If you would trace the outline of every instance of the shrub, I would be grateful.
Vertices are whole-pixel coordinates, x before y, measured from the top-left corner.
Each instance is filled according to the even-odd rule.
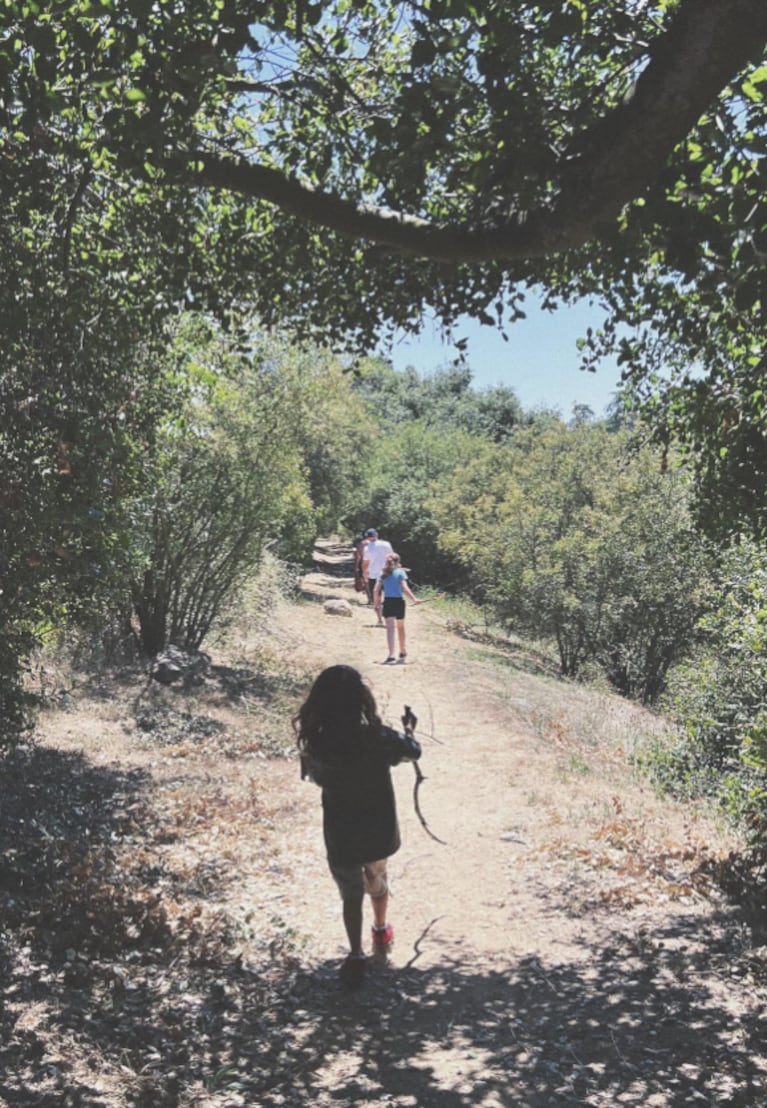
[[[703,640],[698,652],[671,672],[664,707],[678,725],[681,737],[671,767],[663,767],[662,757],[650,757],[652,768],[672,789],[680,786],[715,796],[732,817],[746,821],[757,836],[763,834],[767,818],[767,585],[767,564],[763,552],[755,545],[744,542],[724,555],[720,570],[720,598],[717,606],[700,620],[700,633]]]

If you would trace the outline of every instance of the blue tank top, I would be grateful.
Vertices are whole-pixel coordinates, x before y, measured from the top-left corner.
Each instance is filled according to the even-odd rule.
[[[389,576],[380,578],[385,598],[402,598],[403,594],[402,587],[402,582],[408,580],[405,569],[399,568],[393,571]]]

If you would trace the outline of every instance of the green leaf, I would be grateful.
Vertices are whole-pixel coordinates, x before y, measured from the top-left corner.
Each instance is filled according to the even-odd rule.
[[[764,99],[764,95],[751,80],[745,79],[742,84],[742,90],[747,97],[754,103],[762,103]]]

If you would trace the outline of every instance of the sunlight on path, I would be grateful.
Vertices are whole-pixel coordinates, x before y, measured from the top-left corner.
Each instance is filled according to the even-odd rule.
[[[394,959],[397,964],[434,965],[446,958],[475,965],[531,954],[557,960],[582,957],[581,922],[562,913],[557,883],[552,889],[546,861],[533,852],[567,815],[572,802],[566,794],[558,799],[562,811],[552,812],[553,793],[561,790],[556,753],[521,723],[508,692],[508,677],[470,660],[470,644],[452,634],[432,608],[407,608],[409,662],[403,666],[385,667],[385,632],[353,588],[351,573],[347,578],[314,572],[302,584],[308,602],[286,612],[287,626],[296,639],[296,654],[317,670],[343,661],[358,668],[371,683],[384,721],[398,727],[404,703],[411,704],[419,719],[418,734],[424,748],[420,766],[427,779],[419,791],[420,807],[430,827],[447,845],[434,842],[423,829],[413,808],[414,773],[406,764],[393,771],[404,844],[391,863],[394,891],[391,913],[397,936]],[[301,902],[310,897],[323,913],[317,952],[327,954],[329,937],[340,954],[344,941],[334,886],[326,868],[320,830],[319,792],[293,775],[284,784],[306,815],[305,828],[286,837],[286,851],[297,833],[311,856],[310,872],[297,874],[298,887],[290,892]],[[329,597],[346,599],[355,607],[352,619],[325,614],[321,603]],[[551,928],[550,913],[558,912],[556,928]]]
[[[700,1102],[756,1106],[767,1101],[731,1099],[760,1086],[763,1058],[749,1055],[726,1013],[736,999],[730,979],[709,969],[732,940],[732,922],[717,904],[695,895],[689,879],[695,834],[690,811],[652,796],[630,773],[617,735],[604,751],[571,732],[566,710],[582,696],[574,686],[525,673],[521,667],[497,663],[452,632],[432,607],[408,608],[408,665],[385,667],[385,632],[337,565],[304,578],[305,603],[284,608],[280,622],[296,657],[313,672],[340,661],[357,667],[369,679],[385,722],[396,726],[406,702],[417,712],[426,780],[418,794],[423,815],[445,846],[428,837],[412,807],[414,776],[408,764],[393,769],[404,845],[392,860],[394,948],[388,967],[374,965],[368,987],[350,997],[341,993],[334,974],[346,947],[338,898],[324,859],[319,790],[300,780],[294,762],[272,763],[268,770],[283,800],[283,813],[270,838],[272,881],[255,874],[254,893],[268,898],[257,908],[262,920],[304,938],[304,968],[296,977],[283,1030],[292,1092],[263,1104],[311,1103],[319,1108],[372,1108],[384,1103],[410,1108],[542,1108],[562,1104],[610,1108],[617,1103],[664,1106]],[[353,606],[353,618],[326,615],[321,604],[326,598],[346,598]]]

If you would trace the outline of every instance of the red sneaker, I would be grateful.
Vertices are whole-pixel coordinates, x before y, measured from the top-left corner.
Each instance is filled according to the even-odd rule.
[[[388,923],[384,927],[378,928],[374,926],[372,929],[372,939],[374,948],[382,949],[391,945],[394,937],[392,924]]]

